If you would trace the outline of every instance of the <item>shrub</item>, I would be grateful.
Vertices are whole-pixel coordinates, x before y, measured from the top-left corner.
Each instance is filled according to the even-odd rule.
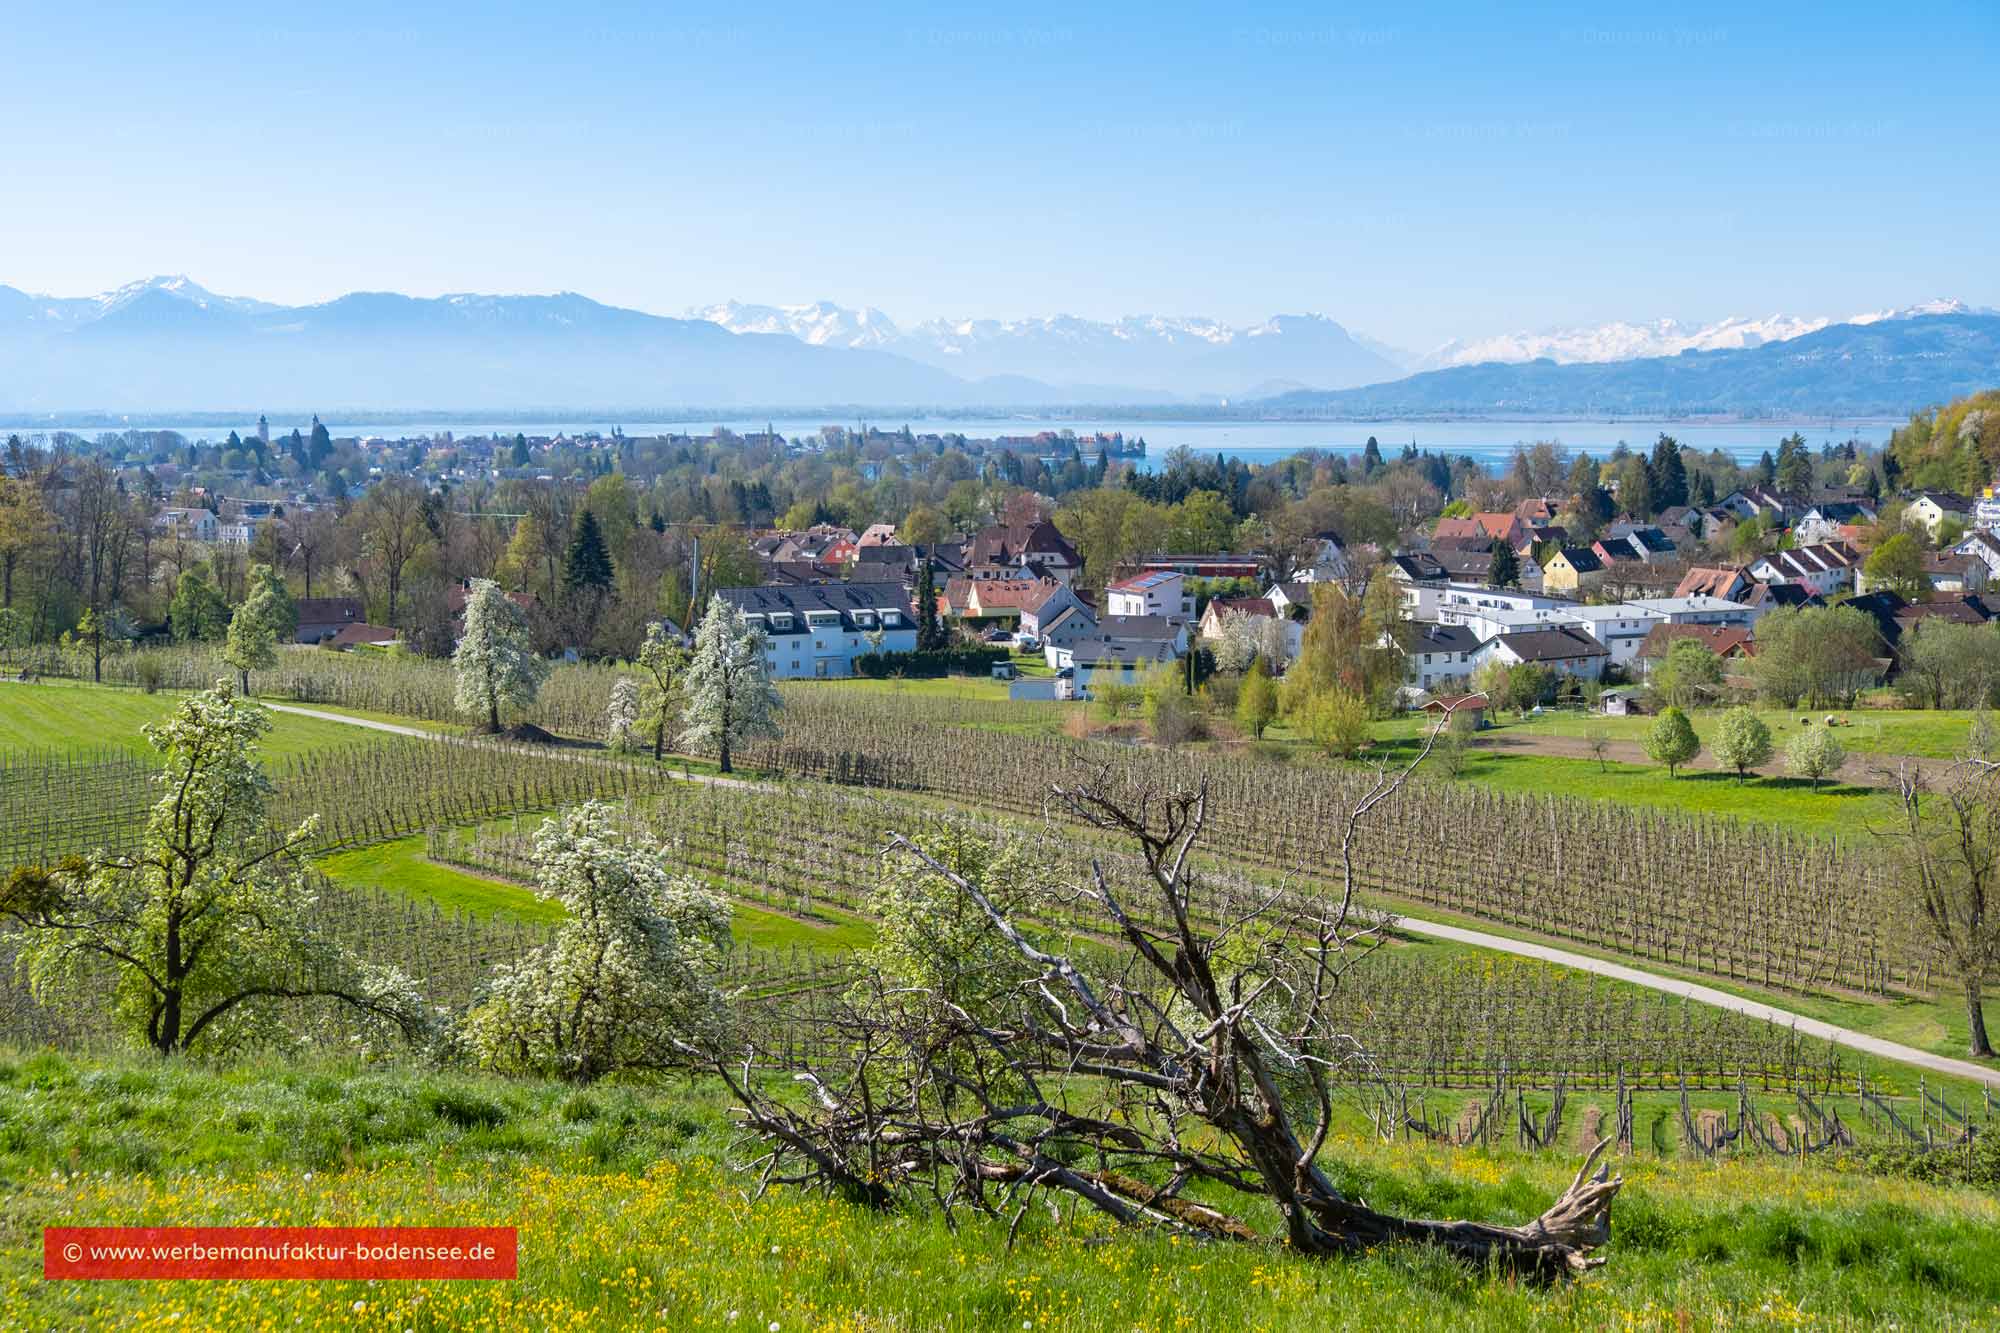
[[[165,673],[163,665],[157,657],[151,654],[140,655],[135,664],[135,673],[138,684],[144,693],[149,695],[157,692],[162,685]]]
[[[1006,647],[966,646],[926,651],[871,653],[861,655],[854,660],[855,675],[873,679],[880,679],[898,676],[910,678],[932,678],[955,674],[990,675],[993,666],[1012,659],[1012,651]]]

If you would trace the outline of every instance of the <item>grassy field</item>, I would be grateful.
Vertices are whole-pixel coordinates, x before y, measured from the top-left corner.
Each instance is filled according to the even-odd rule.
[[[166,692],[154,694],[65,682],[19,683],[0,683],[0,753],[12,750],[71,753],[114,747],[152,754],[139,728],[162,718],[176,706],[181,696]],[[386,734],[339,723],[273,711],[271,729],[262,742],[266,756],[278,758],[326,747],[376,743]]]
[[[2000,1317],[2000,1205],[1988,1194],[1751,1159],[1694,1165],[1642,1155],[1616,1164],[1625,1177],[1603,1269],[1576,1283],[1544,1291],[1473,1271],[1431,1254],[1387,1248],[1356,1260],[1310,1262],[1267,1244],[1192,1246],[1029,1210],[1010,1246],[1005,1219],[967,1218],[955,1233],[929,1212],[885,1216],[782,1188],[752,1203],[749,1176],[725,1165],[731,1131],[707,1087],[577,1089],[377,1067],[251,1064],[227,1072],[135,1062],[99,1064],[41,1055],[0,1061],[0,1310],[17,1327],[569,1328],[926,1330],[1879,1327],[1984,1327]],[[521,1277],[503,1282],[45,1282],[40,1275],[42,1226],[226,1224],[516,1225],[520,1230]],[[1568,1179],[1564,1160],[1339,1139],[1324,1158],[1336,1182],[1386,1211],[1518,1221],[1534,1215]]]
[[[1965,752],[1973,710],[1913,710],[1860,708],[1833,711],[1840,741],[1849,752],[1911,755],[1938,758],[1952,758]],[[1653,716],[1607,717],[1568,709],[1520,719],[1511,714],[1494,719],[1496,725],[1481,733],[1490,738],[1548,736],[1580,738],[1597,729],[1614,741],[1643,742]],[[1768,725],[1778,746],[1799,730],[1802,717],[1822,722],[1828,710],[1757,708],[1756,712]],[[1421,719],[1406,717],[1377,724],[1377,735],[1392,739],[1415,735],[1425,727]],[[1698,735],[1707,735],[1718,723],[1725,709],[1696,709],[1689,716]]]
[[[424,838],[410,837],[321,857],[316,867],[339,884],[382,890],[423,900],[480,917],[507,916],[533,922],[552,923],[563,918],[561,908],[520,885],[429,861],[424,854]],[[738,942],[760,948],[802,948],[837,951],[862,947],[873,939],[873,927],[861,918],[829,908],[817,908],[812,922],[739,902],[735,908],[731,929]]]
[[[1614,763],[1601,766],[1594,760],[1535,755],[1501,754],[1475,749],[1468,751],[1465,768],[1456,781],[1480,783],[1511,792],[1587,798],[1773,823],[1824,835],[1855,836],[1890,813],[1884,795],[1875,789],[1823,784],[1816,793],[1806,781],[1788,778],[1754,778],[1738,784],[1734,774],[1701,768],[1685,769],[1671,778],[1664,767]]]

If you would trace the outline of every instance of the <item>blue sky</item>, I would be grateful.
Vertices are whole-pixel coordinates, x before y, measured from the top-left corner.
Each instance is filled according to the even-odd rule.
[[[78,295],[155,272],[185,272],[212,289],[292,302],[366,288],[415,292],[571,290],[665,314],[721,299],[877,304],[894,316],[1173,313],[1241,320],[1310,309],[1411,347],[1455,336],[1620,318],[1847,313],[1943,296],[2000,305],[2000,5],[1655,7],[1626,18],[1592,5],[1499,14],[1496,6],[1008,6],[1004,14],[924,6],[396,5],[280,6],[215,0],[198,6],[37,6],[9,18],[7,111],[0,122],[0,283]]]

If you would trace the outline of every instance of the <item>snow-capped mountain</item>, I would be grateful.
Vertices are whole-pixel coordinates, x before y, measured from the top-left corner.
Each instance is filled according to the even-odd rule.
[[[1675,355],[1685,352],[1752,348],[1791,340],[1837,324],[1864,324],[1932,315],[1989,313],[1956,300],[1939,299],[1907,307],[1840,318],[1776,314],[1760,318],[1732,317],[1705,324],[1689,324],[1669,317],[1643,323],[1618,321],[1600,325],[1508,334],[1447,342],[1422,358],[1413,369],[1433,369],[1493,362],[1518,363],[1547,358],[1561,364],[1596,363]]]
[[[897,341],[902,334],[886,314],[869,306],[854,311],[823,300],[803,305],[772,306],[747,304],[732,300],[722,304],[688,309],[686,318],[712,322],[736,333],[785,334],[812,345],[862,349],[881,348]]]
[[[1323,315],[1280,316],[1240,328],[1211,318],[1136,315],[1105,322],[1063,314],[1015,319],[934,319],[901,330],[886,316],[870,307],[855,311],[826,302],[781,306],[747,305],[734,301],[689,312],[737,332],[784,333],[814,344],[882,349],[972,379],[1023,377],[1053,384],[1111,386],[1187,395],[1241,395],[1274,381],[1340,388],[1394,378],[1403,367]]]
[[[16,305],[32,321],[60,327],[73,327],[88,324],[128,308],[157,294],[203,311],[217,310],[256,315],[281,308],[270,303],[247,298],[221,296],[205,289],[184,275],[157,275],[88,297],[66,298],[40,294],[27,295],[25,306]]]

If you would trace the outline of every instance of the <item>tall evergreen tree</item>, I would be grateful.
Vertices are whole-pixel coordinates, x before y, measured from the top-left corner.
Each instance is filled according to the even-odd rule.
[[[1651,493],[1650,503],[1655,513],[1687,504],[1689,495],[1687,474],[1681,448],[1673,437],[1662,433],[1657,442],[1647,469]]]
[[[600,526],[593,512],[585,508],[578,516],[565,557],[563,586],[572,593],[589,590],[608,591],[612,586],[614,575],[612,561]]]
[[[921,562],[916,592],[918,627],[917,646],[918,651],[935,651],[943,646],[944,635],[937,613],[933,562],[928,557]]]
[[[1488,576],[1489,583],[1495,588],[1505,588],[1518,586],[1520,578],[1520,564],[1515,552],[1505,541],[1495,541]]]

